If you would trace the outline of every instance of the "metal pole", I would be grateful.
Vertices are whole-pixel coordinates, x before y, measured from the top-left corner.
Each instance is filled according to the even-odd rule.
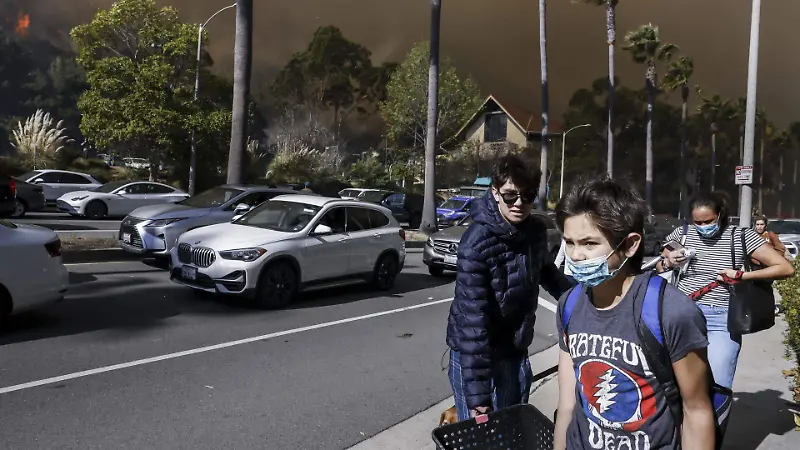
[[[199,97],[202,45],[203,37],[203,31],[211,20],[223,11],[236,7],[235,3],[219,10],[206,20],[203,24],[199,25],[198,30],[195,83],[194,90],[193,100],[196,105]],[[190,140],[191,146],[188,191],[189,195],[194,195],[196,188],[196,168],[197,160],[196,137],[196,131],[194,126],[191,131]]]
[[[560,185],[559,198],[562,198],[563,194],[564,185],[565,153],[565,142],[567,134],[572,131],[578,128],[587,127],[591,126],[591,124],[583,124],[574,127],[566,131],[562,135],[562,145],[561,164]]]
[[[539,0],[540,61],[541,71],[541,117],[542,117],[540,166],[541,174],[541,178],[538,195],[539,205],[542,211],[547,211],[548,163],[548,143],[549,109],[549,91],[548,78],[546,34],[546,0]]]
[[[754,160],[754,139],[756,115],[756,102],[760,24],[761,0],[752,0],[751,26],[748,73],[744,152],[743,157],[743,165],[752,167]],[[744,228],[750,228],[752,215],[752,187],[750,183],[742,186],[742,194],[740,206],[740,226]]]

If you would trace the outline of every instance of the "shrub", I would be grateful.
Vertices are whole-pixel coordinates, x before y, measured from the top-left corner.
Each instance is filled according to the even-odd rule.
[[[114,176],[114,172],[112,168],[102,160],[94,158],[77,158],[71,162],[67,168],[67,170],[89,174],[90,175],[102,183],[106,183],[112,180]]]
[[[782,306],[785,313],[785,319],[787,323],[787,330],[785,340],[787,356],[794,361],[795,368],[786,374],[792,379],[792,384],[793,400],[797,402],[800,401],[800,276],[796,275],[794,277],[776,283],[776,287],[782,298]],[[795,260],[793,264],[796,270],[800,271],[800,260]]]
[[[12,145],[16,150],[20,159],[26,163],[33,164],[38,168],[54,167],[58,165],[60,151],[64,149],[66,144],[71,142],[66,135],[66,131],[63,127],[63,121],[55,124],[49,113],[39,109],[23,123],[19,121],[17,129],[13,130]]]

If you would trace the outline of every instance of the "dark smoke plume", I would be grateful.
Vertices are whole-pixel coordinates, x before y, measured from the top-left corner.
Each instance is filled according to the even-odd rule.
[[[427,39],[429,0],[255,0],[254,68],[253,89],[260,90],[295,51],[303,50],[316,27],[330,24],[340,27],[348,38],[370,47],[376,61],[399,60],[415,41]],[[442,54],[450,57],[458,67],[476,78],[485,94],[494,93],[519,100],[520,105],[537,111],[539,78],[537,4],[529,0],[445,0],[443,7]],[[691,82],[725,97],[745,96],[751,0],[622,0],[617,8],[619,42],[627,31],[649,21],[661,27],[662,38],[676,44],[695,59],[695,76]],[[606,51],[604,9],[562,0],[548,2],[551,103],[554,114],[562,113],[572,92],[606,73]],[[800,13],[800,1],[777,1],[763,3],[758,103],[766,108],[770,117],[783,125],[800,117],[795,105],[800,103],[800,91],[794,75],[800,72],[800,58],[794,57],[800,38],[793,28]],[[114,0],[0,0],[0,11],[15,16],[21,7],[31,16],[30,32],[50,36],[60,36],[72,26],[89,20],[96,9],[109,6]],[[234,13],[222,13],[209,28],[212,52],[220,70],[231,69]],[[187,21],[199,22],[234,0],[163,0],[158,3],[176,6]],[[616,72],[626,86],[637,87],[643,84],[644,68],[633,64],[627,54],[619,49]]]

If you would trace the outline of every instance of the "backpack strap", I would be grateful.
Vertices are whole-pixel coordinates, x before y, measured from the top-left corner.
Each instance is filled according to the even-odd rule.
[[[666,281],[658,276],[651,276],[648,281],[645,295],[634,300],[635,317],[638,317],[637,324],[637,330],[647,364],[657,380],[663,392],[669,408],[677,425],[683,422],[683,408],[679,390],[672,367],[672,361],[664,341],[664,335],[661,321],[663,305],[663,295],[667,285]]]
[[[582,286],[578,284],[570,290],[562,309],[561,314],[562,328],[565,335],[567,335],[567,331],[570,318],[577,304],[581,297],[582,293]]]

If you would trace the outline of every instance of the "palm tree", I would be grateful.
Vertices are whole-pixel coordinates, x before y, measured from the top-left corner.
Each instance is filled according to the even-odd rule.
[[[428,108],[425,150],[424,199],[421,225],[420,229],[427,234],[431,234],[437,231],[437,226],[435,196],[436,191],[435,178],[436,143],[438,112],[439,52],[439,45],[441,22],[441,0],[431,0],[431,24],[428,95]]]
[[[715,191],[716,173],[716,168],[717,164],[716,157],[716,135],[719,130],[719,122],[727,117],[729,113],[729,100],[723,101],[719,95],[715,95],[710,99],[702,97],[700,90],[697,94],[701,95],[701,102],[698,107],[698,111],[704,119],[709,124],[711,135],[711,174],[710,187],[711,191]]]
[[[680,89],[682,101],[681,128],[680,172],[681,176],[680,185],[680,217],[686,217],[687,212],[685,207],[686,201],[686,186],[684,174],[686,173],[686,164],[685,162],[687,146],[687,130],[688,108],[688,101],[690,93],[689,80],[693,74],[693,61],[691,57],[681,57],[678,61],[672,62],[666,73],[663,88],[673,92]]]
[[[731,113],[729,118],[738,122],[739,122],[738,132],[739,134],[739,164],[743,164],[744,133],[746,116],[746,99],[739,97],[731,106]]]
[[[800,156],[800,122],[792,122],[789,127],[789,131],[794,139],[795,146],[792,153],[794,157],[793,160],[792,183],[792,191],[796,193],[797,187],[798,159]],[[796,218],[796,201],[791,202],[792,206],[791,216]]]
[[[777,190],[778,197],[777,202],[777,215],[779,218],[782,214],[783,189],[784,183],[784,169],[785,155],[792,145],[792,135],[786,130],[781,130],[776,133],[771,142],[772,146],[777,150],[779,158],[779,174]]]
[[[547,162],[548,156],[548,146],[549,98],[547,57],[546,46],[546,0],[539,0],[539,17],[541,76],[541,84],[542,98],[541,96],[542,110],[541,153],[540,165],[542,177],[541,177],[538,196],[540,207],[543,211],[547,210],[547,194],[548,166]]]
[[[615,83],[615,58],[616,36],[616,7],[619,0],[579,0],[597,6],[605,5],[606,9],[607,42],[608,46],[608,71],[609,87],[607,99],[608,105],[607,140],[607,176],[613,177],[614,149],[614,105]]]
[[[653,164],[653,156],[652,152],[653,142],[652,127],[654,102],[658,83],[656,65],[657,61],[669,61],[678,49],[676,45],[661,42],[660,35],[658,27],[648,24],[630,32],[625,37],[627,44],[624,49],[631,52],[634,62],[641,64],[646,64],[647,69],[645,74],[647,98],[647,130],[646,153],[646,176],[645,195],[648,206],[652,210]]]
[[[234,58],[234,82],[232,108],[231,136],[227,180],[228,184],[238,184],[242,182],[247,140],[248,101],[251,75],[252,57],[252,31],[253,5],[252,0],[237,0]]]
[[[759,165],[759,177],[758,200],[758,210],[759,214],[764,214],[763,205],[763,196],[764,190],[763,186],[764,172],[764,155],[766,142],[771,139],[774,133],[774,126],[767,118],[765,110],[761,108],[757,108],[756,115],[756,122],[759,126],[761,131]]]

